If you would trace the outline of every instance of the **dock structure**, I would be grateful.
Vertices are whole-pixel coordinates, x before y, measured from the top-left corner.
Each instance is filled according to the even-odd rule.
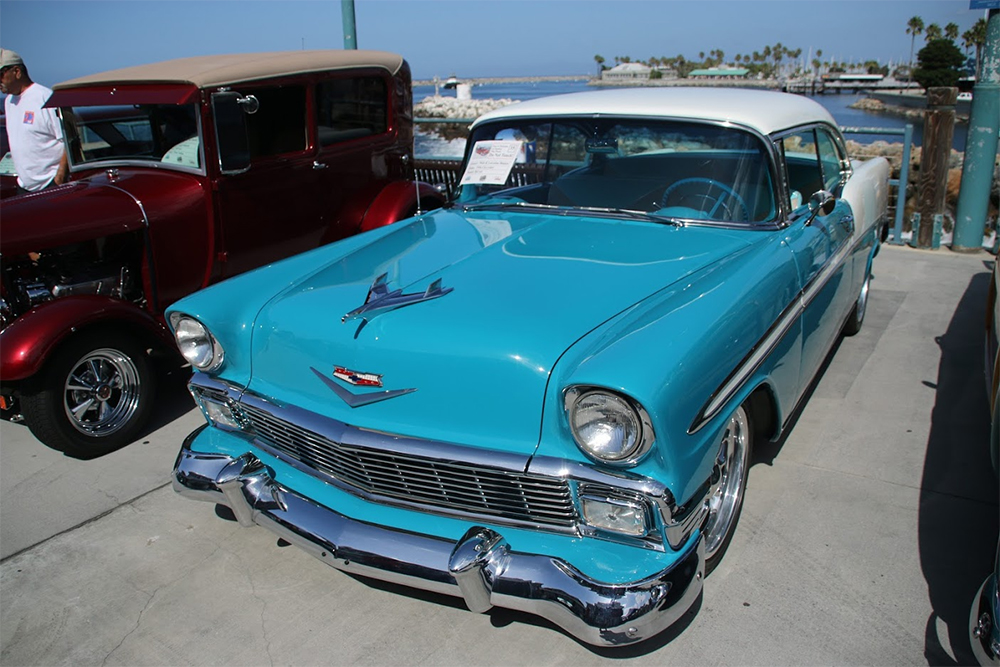
[[[879,91],[890,92],[922,91],[924,89],[915,81],[902,81],[875,76],[871,78],[853,77],[835,79],[821,78],[813,78],[787,79],[782,86],[782,90],[787,92],[810,95],[873,92]]]
[[[482,85],[497,85],[523,83],[560,82],[589,81],[592,77],[588,75],[557,75],[553,76],[533,76],[511,77],[491,77],[461,78],[459,82],[475,86]],[[443,85],[445,80],[440,77],[436,80],[432,79],[413,80],[412,86],[426,86]]]

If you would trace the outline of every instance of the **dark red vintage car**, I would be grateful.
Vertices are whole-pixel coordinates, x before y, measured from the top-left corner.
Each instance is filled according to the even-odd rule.
[[[152,408],[156,378],[150,355],[175,348],[162,320],[162,309],[181,297],[214,282],[441,204],[443,197],[429,185],[413,182],[411,74],[407,63],[397,54],[367,51],[302,51],[187,58],[84,77],[57,85],[48,104],[60,110],[70,155],[71,182],[45,191],[3,199],[0,226],[2,289],[0,305],[0,393],[5,417],[22,418],[41,442],[74,456],[94,456],[131,442],[140,432]]]

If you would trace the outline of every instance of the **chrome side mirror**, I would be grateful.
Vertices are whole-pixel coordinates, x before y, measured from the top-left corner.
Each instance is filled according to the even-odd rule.
[[[805,223],[806,227],[814,221],[817,216],[826,216],[833,212],[836,205],[836,200],[831,192],[824,190],[819,190],[811,195],[808,204],[810,214]]]
[[[236,100],[237,105],[242,109],[244,113],[251,115],[255,114],[259,109],[259,100],[253,95],[246,95],[248,96],[241,97]]]

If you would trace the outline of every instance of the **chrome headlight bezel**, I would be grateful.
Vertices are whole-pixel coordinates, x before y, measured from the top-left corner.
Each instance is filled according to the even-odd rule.
[[[581,386],[572,386],[564,391],[564,406],[570,431],[575,442],[580,450],[591,459],[602,464],[618,466],[634,466],[648,453],[655,438],[651,420],[646,410],[638,403],[625,395],[599,387]],[[616,452],[603,452],[590,441],[580,427],[579,419],[583,409],[594,409],[595,402],[611,415],[617,415],[621,418],[618,423],[608,422],[612,429],[625,424],[627,429],[630,425],[634,432],[627,440],[627,445]]]
[[[210,373],[220,368],[225,360],[224,350],[219,342],[207,327],[194,317],[182,313],[174,312],[169,317],[174,336],[175,342],[182,355],[193,367],[202,372]]]

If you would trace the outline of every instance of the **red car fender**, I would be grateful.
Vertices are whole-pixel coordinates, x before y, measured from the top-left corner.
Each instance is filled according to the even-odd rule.
[[[172,347],[174,343],[169,331],[162,322],[132,303],[104,296],[90,295],[81,295],[58,299],[40,304],[20,317],[0,333],[0,379],[5,383],[26,379],[39,372],[56,347],[65,339],[76,331],[97,323],[127,327],[147,332]]]
[[[444,196],[432,186],[424,182],[400,181],[387,185],[378,195],[369,207],[361,224],[361,232],[367,231],[390,224],[410,215],[417,207],[417,192],[419,188],[420,200],[420,210],[425,211],[440,207],[446,202]]]

